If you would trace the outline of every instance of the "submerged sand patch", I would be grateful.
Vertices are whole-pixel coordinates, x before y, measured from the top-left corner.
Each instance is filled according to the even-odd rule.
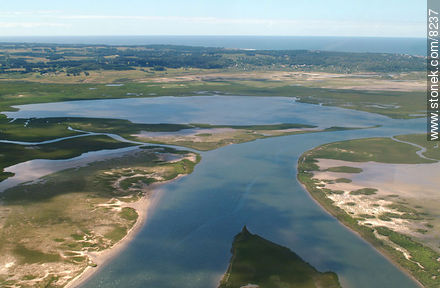
[[[436,251],[440,251],[440,208],[440,190],[440,178],[437,174],[440,170],[440,162],[425,164],[394,164],[371,162],[354,162],[330,159],[316,159],[320,170],[313,172],[313,179],[319,180],[320,189],[329,189],[336,192],[328,192],[327,197],[333,201],[335,205],[341,208],[353,217],[357,217],[360,224],[375,227],[386,227],[392,230],[412,237],[427,245]],[[362,168],[362,173],[342,173],[325,171],[327,168],[343,166]],[[370,195],[354,195],[350,192],[364,188],[373,188],[378,190]],[[340,178],[351,179],[351,183],[337,183],[333,181]],[[407,207],[411,213],[403,212]]]
[[[314,173],[315,177],[321,179],[328,179],[347,178],[352,180],[352,183],[344,183],[330,184],[336,187],[351,187],[356,186],[371,187],[378,186],[379,191],[385,195],[390,194],[396,194],[405,198],[419,198],[435,200],[440,200],[440,194],[439,190],[440,184],[440,177],[438,177],[440,169],[440,162],[425,164],[394,164],[371,162],[353,162],[329,159],[316,159],[320,162],[317,163],[322,171],[331,167],[342,166],[361,168],[363,172],[354,174],[350,173],[322,172],[321,171]]]

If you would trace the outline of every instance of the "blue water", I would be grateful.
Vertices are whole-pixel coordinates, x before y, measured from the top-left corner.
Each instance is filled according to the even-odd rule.
[[[65,116],[102,117],[111,111],[112,118],[128,119],[139,123],[189,123],[232,124],[295,123],[314,124],[322,127],[337,126],[363,126],[384,125],[379,128],[295,135],[267,139],[225,147],[212,151],[202,153],[202,160],[192,174],[172,183],[163,186],[160,199],[154,213],[150,214],[146,224],[126,249],[82,287],[91,287],[214,288],[227,268],[233,236],[239,232],[243,225],[247,225],[250,231],[293,250],[308,262],[321,271],[335,271],[345,288],[403,288],[418,287],[415,283],[368,244],[342,225],[318,206],[296,180],[296,165],[298,157],[305,151],[321,144],[340,140],[366,137],[387,136],[409,133],[424,132],[425,119],[395,120],[383,116],[333,107],[328,107],[294,102],[292,98],[280,97],[247,97],[209,96],[205,97],[171,97],[101,100],[27,105],[19,106],[20,111],[6,113],[10,117],[60,117]]]
[[[426,39],[422,38],[391,38],[369,37],[321,37],[299,36],[187,36],[64,36],[37,37],[35,36],[24,37],[2,36],[0,42],[20,42],[43,43],[76,44],[96,44],[119,45],[135,45],[164,44],[198,46],[252,49],[287,50],[305,49],[310,50],[338,51],[349,52],[364,52],[393,53],[417,55],[421,56],[426,55]]]
[[[20,110],[15,112],[4,112],[9,118],[56,117],[86,117],[124,119],[137,123],[203,123],[231,125],[243,125],[289,123],[293,123],[313,125],[325,128],[333,126],[358,127],[371,126],[372,123],[394,122],[390,118],[365,112],[326,106],[320,107],[316,105],[296,102],[292,97],[259,97],[237,96],[194,96],[190,97],[163,97],[103,100],[86,100],[12,106]]]
[[[142,230],[125,251],[82,287],[165,287],[194,288],[216,287],[220,276],[227,268],[233,236],[245,225],[253,232],[291,249],[321,271],[336,271],[344,287],[367,288],[418,287],[412,281],[370,246],[317,206],[296,180],[296,163],[299,155],[307,150],[324,143],[345,139],[372,136],[383,136],[392,133],[413,132],[424,126],[422,121],[408,121],[405,132],[397,126],[371,130],[299,135],[268,139],[227,147],[204,153],[202,161],[191,175],[164,187],[158,206]]]

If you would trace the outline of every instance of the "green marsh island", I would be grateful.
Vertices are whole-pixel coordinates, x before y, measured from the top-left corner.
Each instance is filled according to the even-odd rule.
[[[245,225],[241,232],[234,237],[231,251],[232,255],[228,269],[221,281],[219,288],[267,288],[271,287],[302,288],[317,288],[321,287],[332,288],[341,288],[338,277],[334,272],[319,272],[313,267],[287,248],[276,244],[248,231]]]

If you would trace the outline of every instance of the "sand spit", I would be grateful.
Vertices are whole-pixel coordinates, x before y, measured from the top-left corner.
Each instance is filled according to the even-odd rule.
[[[138,214],[138,219],[131,229],[127,233],[127,235],[109,249],[97,252],[90,252],[86,254],[92,263],[96,264],[96,267],[88,266],[86,268],[81,274],[74,278],[65,286],[66,288],[79,287],[92,277],[97,272],[108,264],[111,260],[119,255],[135,237],[148,220],[148,216],[153,212],[159,201],[161,193],[160,186],[183,177],[185,175],[180,175],[172,180],[151,184],[148,188],[148,192],[141,198],[138,201],[130,203],[122,203],[120,208],[127,207],[135,209]]]

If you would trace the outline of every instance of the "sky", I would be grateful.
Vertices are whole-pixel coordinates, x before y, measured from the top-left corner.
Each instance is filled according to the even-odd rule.
[[[262,35],[285,36],[355,36],[378,37],[426,37],[426,0],[216,0],[153,0],[104,0],[0,0],[0,36],[63,36],[126,35]]]

